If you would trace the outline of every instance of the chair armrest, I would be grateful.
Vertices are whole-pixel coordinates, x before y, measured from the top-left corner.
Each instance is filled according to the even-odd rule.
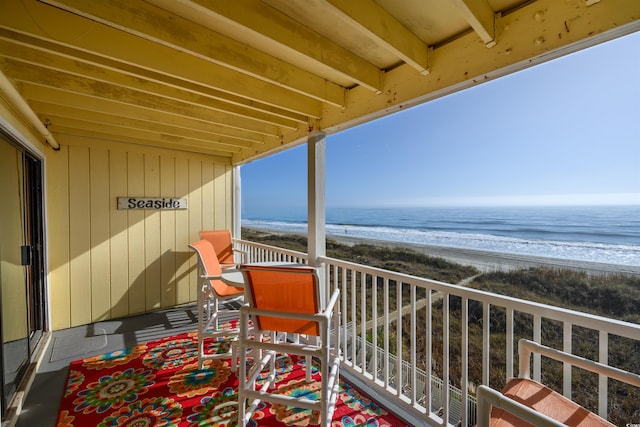
[[[241,262],[236,264],[236,265],[243,264],[247,262],[247,257],[248,253],[246,251],[238,249],[232,248],[232,250],[235,254],[236,253],[240,254]]]
[[[588,359],[551,348],[523,338],[519,340],[518,344],[519,360],[519,378],[530,378],[530,357],[532,353],[537,353],[556,360],[567,363],[574,366],[618,380],[640,388],[640,375],[629,372]]]
[[[327,305],[324,310],[325,314],[327,312],[332,312],[338,300],[340,292],[339,289],[335,289]]]
[[[236,267],[240,264],[232,263],[221,263],[220,266],[223,269],[234,268],[238,268]]]
[[[477,389],[477,427],[489,427],[491,420],[491,410],[493,406],[502,409],[535,426],[548,427],[564,427],[564,424],[534,410],[520,403],[485,385],[480,385]]]

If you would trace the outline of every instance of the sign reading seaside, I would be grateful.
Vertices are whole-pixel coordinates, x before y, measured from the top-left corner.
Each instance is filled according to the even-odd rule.
[[[149,209],[164,210],[187,209],[187,199],[169,198],[155,198],[133,197],[118,197],[117,200],[118,204],[117,207],[119,210],[124,209]]]

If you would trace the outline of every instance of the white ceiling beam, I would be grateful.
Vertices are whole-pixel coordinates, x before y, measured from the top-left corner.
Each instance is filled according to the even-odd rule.
[[[488,48],[496,45],[495,34],[495,12],[491,7],[487,0],[451,0],[452,3],[480,37]]]
[[[354,24],[367,31],[381,44],[385,45],[401,59],[424,75],[429,74],[429,48],[424,42],[384,9],[372,0],[325,0],[350,19]]]
[[[344,102],[344,89],[310,72],[301,69],[279,59],[180,17],[144,2],[131,2],[124,0],[40,0],[44,3],[145,39],[188,54],[193,55],[210,62],[310,97],[327,102],[327,94],[340,93],[343,99],[333,100],[340,103]]]

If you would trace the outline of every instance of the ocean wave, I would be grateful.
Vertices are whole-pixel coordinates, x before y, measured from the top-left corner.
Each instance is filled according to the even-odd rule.
[[[583,261],[607,263],[634,266],[640,266],[640,245],[600,243],[594,242],[534,239],[477,233],[464,233],[452,231],[436,230],[438,231],[384,226],[367,226],[348,224],[327,224],[326,229],[328,235],[346,235],[354,237],[399,242],[488,251],[494,252],[536,256]],[[300,222],[262,221],[250,220],[244,220],[242,225],[296,232],[307,232],[307,223]]]

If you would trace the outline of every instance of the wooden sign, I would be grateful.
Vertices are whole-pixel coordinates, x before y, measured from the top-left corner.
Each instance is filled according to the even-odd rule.
[[[148,209],[149,210],[166,210],[187,209],[187,199],[173,198],[169,198],[165,197],[161,198],[150,197],[117,197],[117,208],[120,210],[124,209],[125,210],[131,209],[140,210]]]

